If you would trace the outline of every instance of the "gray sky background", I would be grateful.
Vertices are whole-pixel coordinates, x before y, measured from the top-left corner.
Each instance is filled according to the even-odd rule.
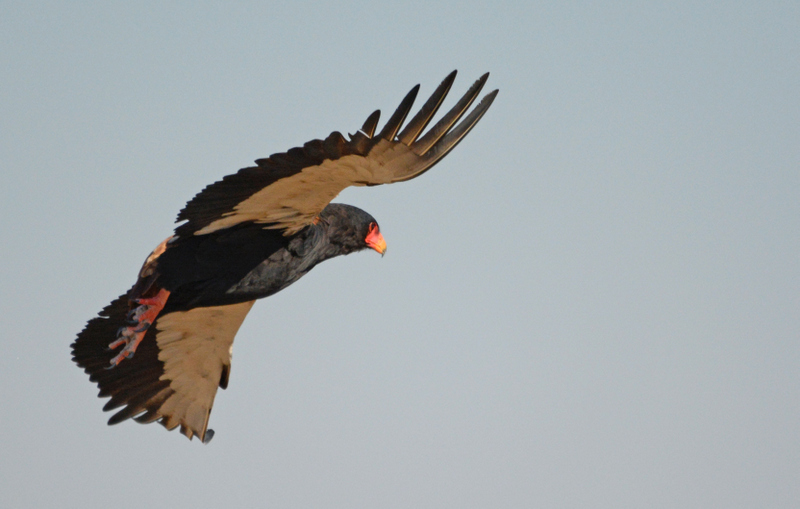
[[[483,2],[251,2],[0,2],[0,222],[4,353],[0,358],[0,507],[422,507],[675,508],[800,507],[800,3],[788,2]],[[354,132],[376,107],[388,115],[416,82],[425,98],[453,68],[460,72],[446,107],[485,71],[493,72],[486,90],[501,89],[493,107],[461,145],[432,171],[409,183],[347,191],[337,200],[360,206],[377,217],[390,248],[385,258],[366,252],[326,262],[296,285],[256,305],[237,336],[230,388],[218,394],[210,424],[218,434],[207,447],[156,425],[123,424],[109,428],[94,386],[70,360],[70,344],[88,319],[131,285],[145,256],[168,234],[179,208],[205,185],[269,155],[337,131]]]

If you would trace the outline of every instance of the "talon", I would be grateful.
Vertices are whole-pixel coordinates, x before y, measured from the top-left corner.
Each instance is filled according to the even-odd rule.
[[[121,327],[116,332],[117,339],[108,345],[107,351],[112,351],[125,344],[123,349],[109,361],[112,368],[120,364],[123,360],[132,358],[138,346],[164,306],[166,302],[170,292],[162,289],[153,298],[144,298],[130,299],[137,307],[127,312],[125,322],[130,325]]]
[[[151,323],[147,321],[143,321],[139,327],[133,330],[134,333],[140,333],[144,332],[150,327]]]

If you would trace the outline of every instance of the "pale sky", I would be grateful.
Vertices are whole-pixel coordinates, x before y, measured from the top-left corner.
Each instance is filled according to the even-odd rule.
[[[0,195],[4,355],[0,356],[0,507],[551,508],[800,507],[800,5],[796,2],[613,2],[294,2],[273,6],[268,2],[2,2],[0,6]],[[493,107],[464,141],[434,169],[410,183],[347,190],[336,200],[362,207],[378,219],[389,248],[384,258],[367,251],[325,262],[294,286],[256,304],[236,338],[230,386],[218,394],[209,424],[217,434],[208,446],[153,424],[108,426],[96,388],[70,358],[70,344],[89,318],[133,283],[144,257],[171,232],[179,208],[206,185],[259,159],[336,131],[355,132],[376,107],[389,115],[412,86],[421,83],[420,103],[453,68],[460,70],[445,109],[485,71],[492,73],[486,90],[501,89]]]

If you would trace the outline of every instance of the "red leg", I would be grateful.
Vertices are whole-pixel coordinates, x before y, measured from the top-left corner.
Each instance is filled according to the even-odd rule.
[[[152,324],[165,305],[170,293],[169,291],[162,289],[154,296],[150,298],[135,299],[134,302],[139,305],[129,313],[129,319],[134,323],[130,326],[121,328],[115,341],[109,344],[109,349],[114,349],[120,346],[125,345],[122,351],[110,360],[111,367],[118,366],[123,359],[132,357],[141,341],[143,340],[147,330]]]

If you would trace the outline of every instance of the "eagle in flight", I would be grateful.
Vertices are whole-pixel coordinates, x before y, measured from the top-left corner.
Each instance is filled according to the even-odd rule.
[[[98,386],[100,397],[110,397],[103,410],[117,410],[109,420],[110,425],[132,418],[139,423],[161,422],[169,431],[179,426],[182,434],[208,442],[215,432],[207,427],[217,388],[228,388],[233,339],[255,301],[284,289],[326,259],[370,248],[384,255],[387,247],[376,220],[369,213],[349,205],[329,203],[348,186],[370,186],[410,180],[424,173],[451,151],[486,113],[499,90],[491,91],[469,112],[489,76],[483,74],[439,121],[423,134],[457,77],[454,70],[437,88],[415,116],[403,127],[420,87],[414,86],[378,134],[379,110],[371,114],[358,132],[347,139],[339,132],[271,156],[206,187],[179,212],[174,234],[158,245],[146,259],[132,288],[109,304],[89,322],[71,346],[74,360]]]

